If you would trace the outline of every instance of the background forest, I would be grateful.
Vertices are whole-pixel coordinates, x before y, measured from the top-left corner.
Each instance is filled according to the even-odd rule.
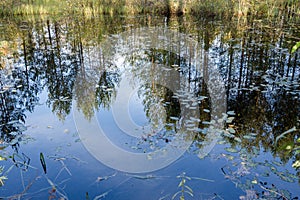
[[[58,14],[79,13],[87,16],[91,16],[101,14],[143,14],[147,13],[158,14],[163,14],[167,15],[172,14],[192,14],[198,16],[222,17],[243,16],[252,15],[262,17],[279,16],[286,15],[289,17],[299,17],[300,13],[299,8],[299,0],[267,0],[263,1],[255,0],[87,0],[69,0],[65,1],[55,0],[2,0],[0,3],[0,15],[18,15],[41,14]]]

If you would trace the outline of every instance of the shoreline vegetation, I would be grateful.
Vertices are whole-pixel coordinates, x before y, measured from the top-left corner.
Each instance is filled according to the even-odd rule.
[[[118,14],[130,15],[147,14],[156,14],[168,16],[173,15],[184,15],[186,14],[198,17],[226,18],[252,16],[257,18],[274,17],[280,17],[284,16],[288,18],[300,18],[300,0],[266,0],[262,1],[256,0],[68,0],[64,1],[58,0],[2,0],[0,3],[0,16],[4,17],[9,16],[43,15],[69,15],[71,14],[82,15],[86,17],[93,17],[105,14],[113,15]]]

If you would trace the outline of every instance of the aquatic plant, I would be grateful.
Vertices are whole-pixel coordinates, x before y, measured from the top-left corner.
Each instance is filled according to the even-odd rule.
[[[7,170],[5,172],[5,168],[4,166],[0,166],[0,187],[3,186],[4,186],[6,180],[8,180],[8,173],[12,170],[13,166],[12,166]]]
[[[180,175],[176,177],[180,179],[179,185],[178,186],[181,190],[177,192],[172,196],[172,200],[176,198],[179,195],[180,200],[184,200],[185,198],[185,194],[187,194],[193,197],[193,192],[192,188],[191,188],[185,183],[190,180],[191,180],[191,177],[186,176],[186,173],[184,172]]]
[[[292,48],[291,52],[292,54],[296,52],[299,47],[300,49],[300,41],[296,43]]]

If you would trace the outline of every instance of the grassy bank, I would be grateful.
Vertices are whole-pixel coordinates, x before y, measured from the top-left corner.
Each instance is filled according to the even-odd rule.
[[[143,14],[147,13],[154,14],[161,14],[166,15],[175,14],[179,15],[184,14],[190,14],[198,16],[223,17],[228,17],[237,16],[239,17],[252,15],[253,16],[263,17],[286,16],[291,17],[300,16],[300,11],[299,6],[300,0],[267,0],[263,1],[253,0],[68,0],[64,1],[58,0],[2,0],[0,3],[0,15],[4,16],[15,15],[22,15],[49,14],[53,15],[60,14],[80,14],[86,16],[95,16],[101,14]]]

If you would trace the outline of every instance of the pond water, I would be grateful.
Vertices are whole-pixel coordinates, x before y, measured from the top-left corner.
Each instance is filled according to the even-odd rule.
[[[299,179],[300,145],[300,66],[299,52],[289,53],[292,46],[300,40],[299,20],[281,18],[273,21],[257,19],[224,21],[178,17],[171,18],[147,16],[132,17],[124,16],[104,16],[90,19],[75,17],[15,19],[0,20],[0,110],[1,114],[0,123],[1,136],[0,141],[0,199],[206,199],[298,199],[300,195]]]

